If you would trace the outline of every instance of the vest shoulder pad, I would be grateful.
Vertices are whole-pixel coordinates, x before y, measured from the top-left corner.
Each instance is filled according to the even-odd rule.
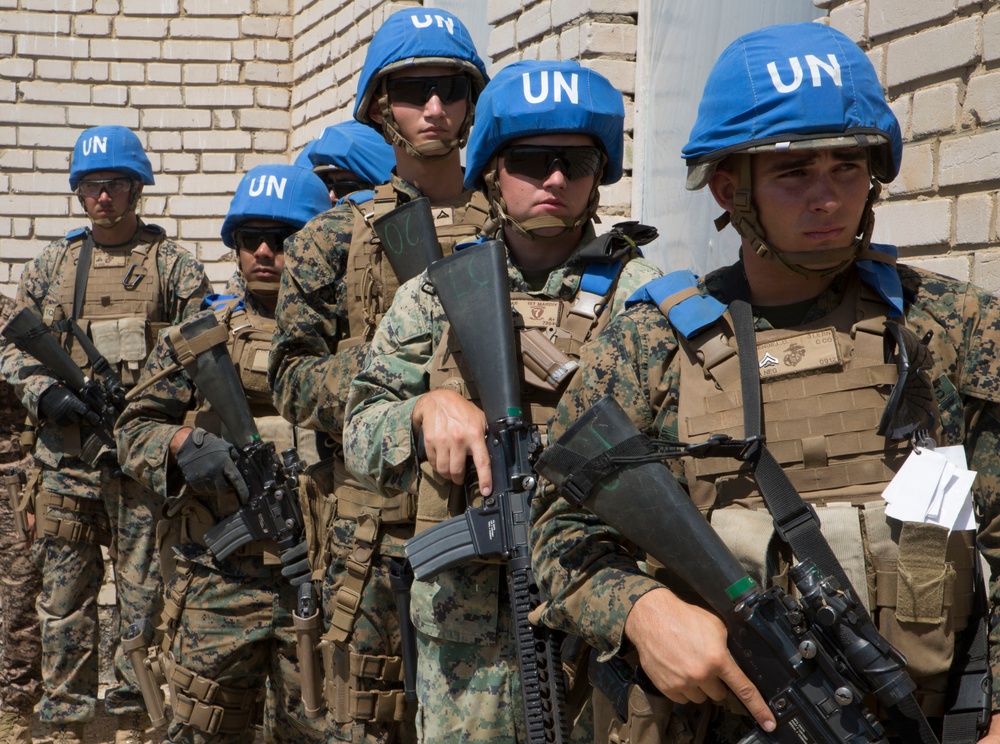
[[[87,232],[87,228],[82,227],[70,231],[65,235],[65,239],[70,243],[80,240],[85,236]]]
[[[335,206],[338,206],[346,201],[358,204],[374,199],[375,195],[375,191],[370,189],[366,189],[353,192],[341,198],[336,202]]]
[[[212,293],[205,296],[202,301],[201,310],[209,309],[217,313],[225,311],[231,308],[236,309],[242,305],[242,299],[234,295],[216,294]]]
[[[862,282],[874,290],[890,307],[889,317],[900,317],[904,315],[904,309],[903,287],[895,265],[898,252],[895,246],[884,244],[878,244],[872,243],[867,250],[855,264]]]
[[[657,305],[677,332],[687,339],[693,338],[720,319],[726,311],[726,305],[710,295],[703,294],[698,287],[697,277],[690,271],[683,270],[673,272],[649,282],[638,289],[626,302],[626,308],[644,301]]]

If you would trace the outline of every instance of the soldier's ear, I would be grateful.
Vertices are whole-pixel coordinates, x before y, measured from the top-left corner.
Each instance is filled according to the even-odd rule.
[[[738,176],[723,163],[719,165],[711,177],[708,183],[709,188],[712,194],[719,206],[728,212],[733,212],[733,202],[734,194],[738,186]]]
[[[371,120],[381,126],[383,122],[383,116],[377,99],[374,96],[369,105],[369,109],[368,113]]]

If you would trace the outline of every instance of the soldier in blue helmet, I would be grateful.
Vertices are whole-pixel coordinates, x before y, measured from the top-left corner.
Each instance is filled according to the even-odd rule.
[[[295,164],[312,169],[328,186],[331,204],[335,205],[342,199],[350,197],[353,201],[366,201],[371,198],[374,187],[389,180],[392,169],[395,165],[395,154],[392,147],[372,128],[352,119],[326,128],[319,137],[309,143],[295,160]]]
[[[574,62],[522,61],[502,69],[481,94],[467,158],[466,185],[484,190],[492,211],[483,232],[506,243],[510,293],[528,334],[539,334],[571,378],[581,346],[595,336],[637,288],[660,274],[642,255],[636,246],[653,238],[655,230],[628,222],[597,238],[593,225],[601,184],[615,183],[622,177],[624,105],[621,93],[603,76]],[[415,492],[417,531],[441,521],[463,507],[467,459],[472,458],[481,492],[488,495],[492,484],[485,438],[486,419],[455,346],[437,295],[422,290],[426,275],[404,284],[376,333],[366,364],[352,385],[344,440],[348,467],[388,499]],[[432,581],[412,583],[411,614],[416,631],[420,740],[426,742],[526,741],[515,640],[512,635],[507,584],[502,565],[477,562],[440,572]],[[521,406],[543,431],[565,385],[532,378],[526,371]],[[588,709],[573,731],[573,741],[592,741]],[[416,440],[422,437],[427,462],[418,462]]]
[[[162,584],[154,547],[155,511],[152,494],[121,473],[113,449],[90,446],[101,441],[88,417],[88,408],[72,391],[26,353],[8,343],[3,352],[1,369],[38,425],[33,451],[40,472],[33,486],[37,537],[31,550],[44,578],[37,606],[41,622],[43,696],[39,709],[41,721],[54,725],[61,741],[81,741],[84,725],[94,720],[98,687],[97,596],[104,572],[101,545],[109,547],[113,556],[121,627],[156,615],[162,603]],[[163,230],[138,218],[138,205],[144,186],[153,184],[152,168],[137,136],[122,126],[99,126],[81,133],[72,156],[69,182],[92,224],[48,245],[24,268],[16,301],[39,315],[88,376],[94,376],[93,363],[76,338],[87,335],[128,389],[134,385],[161,328],[181,321],[197,309],[209,286],[201,265],[189,252],[166,238]],[[136,679],[120,647],[115,651],[116,684],[105,695],[105,708],[119,719],[118,742],[141,740],[145,726],[139,717],[145,710]]]
[[[915,499],[933,497],[937,478],[909,480],[904,463],[917,457],[940,463],[944,457],[915,445],[947,447],[979,474],[975,487],[948,495],[955,507],[979,513],[979,544],[995,576],[1000,562],[996,533],[1000,530],[1000,371],[994,350],[1000,326],[1000,301],[976,286],[896,263],[896,247],[873,243],[873,205],[883,184],[897,176],[903,151],[900,130],[871,63],[861,49],[842,33],[819,23],[773,26],[743,35],[724,51],[709,76],[690,140],[684,148],[690,190],[707,186],[724,213],[717,225],[733,224],[741,242],[740,261],[699,278],[678,271],[646,286],[583,354],[580,370],[556,410],[549,437],[561,436],[593,403],[611,394],[641,431],[656,439],[696,443],[715,435],[750,436],[764,423],[767,446],[808,508],[783,508],[819,517],[776,533],[772,479],[749,477],[748,464],[725,456],[681,457],[671,469],[758,586],[788,585],[788,568],[799,560],[816,559],[798,538],[800,527],[817,546],[820,529],[833,550],[824,573],[845,576],[881,633],[906,657],[906,670],[917,686],[916,701],[875,710],[893,742],[927,741],[922,715],[945,741],[976,741],[984,710],[1000,709],[1000,697],[955,696],[956,689],[988,691],[981,658],[986,652],[974,525],[965,519],[942,524],[922,512],[901,516],[881,496],[891,482]],[[712,613],[690,602],[666,567],[638,563],[643,557],[621,534],[548,488],[533,506],[533,564],[546,601],[541,622],[580,635],[604,655],[622,655],[647,678],[622,690],[628,701],[627,721],[605,703],[598,741],[739,742],[756,723],[769,732],[782,717],[779,701],[771,709],[728,651],[725,625]],[[759,385],[763,413],[742,410]],[[1000,669],[996,638],[989,643],[990,667]],[[981,741],[1000,742],[995,724]]]
[[[379,321],[400,284],[371,225],[396,207],[423,196],[429,200],[438,241],[447,255],[456,243],[476,238],[490,210],[483,194],[464,185],[459,151],[469,136],[475,104],[489,76],[467,30],[457,17],[440,9],[414,7],[395,12],[375,31],[360,75],[354,117],[392,145],[395,166],[391,178],[366,199],[350,199],[312,220],[288,244],[270,366],[276,406],[288,419],[330,435],[329,486],[313,511],[329,515],[323,543],[313,546],[315,577],[323,577],[327,645],[327,724],[338,740],[414,741],[414,706],[405,700],[399,658],[399,620],[389,582],[390,561],[403,557],[402,542],[413,530],[412,500],[404,496],[387,499],[366,489],[344,468],[341,442],[344,408],[350,382],[359,369]]]
[[[296,590],[282,574],[274,541],[255,541],[221,561],[212,555],[204,541],[205,531],[234,512],[248,488],[233,464],[232,446],[222,439],[221,422],[197,391],[179,359],[187,352],[182,335],[169,328],[160,338],[116,430],[123,469],[156,493],[164,518],[157,527],[166,587],[164,637],[159,661],[174,701],[168,732],[170,742],[244,742],[264,705],[266,683],[272,694],[263,723],[269,742],[297,742],[307,740],[292,612],[296,607]],[[328,208],[327,188],[312,171],[293,165],[260,165],[245,174],[237,188],[221,230],[224,244],[237,250],[244,290],[239,297],[209,296],[202,312],[215,314],[226,331],[226,342],[262,436],[280,452],[295,445],[304,456],[306,432],[298,432],[274,410],[266,377],[266,360],[274,327],[273,314],[284,257],[284,243],[312,217]]]

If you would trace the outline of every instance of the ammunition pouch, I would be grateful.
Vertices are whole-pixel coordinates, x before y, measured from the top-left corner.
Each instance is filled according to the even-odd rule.
[[[81,542],[111,547],[112,537],[110,525],[103,501],[52,493],[47,491],[39,490],[35,499],[36,530],[39,537],[53,537],[72,542]]]
[[[242,690],[223,686],[205,677],[196,674],[176,664],[171,653],[164,658],[173,709],[173,719],[211,735],[222,734],[238,735],[247,732],[263,712],[265,689]]]
[[[400,722],[410,719],[403,689],[403,661],[401,656],[382,656],[358,654],[350,651],[342,645],[324,642],[322,646],[326,675],[325,696],[328,707],[337,723],[366,722]],[[391,685],[400,689],[382,690],[366,690],[362,688],[374,684]]]

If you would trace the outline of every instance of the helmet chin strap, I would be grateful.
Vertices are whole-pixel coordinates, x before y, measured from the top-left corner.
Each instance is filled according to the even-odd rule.
[[[808,279],[825,278],[839,273],[851,265],[862,252],[869,246],[874,226],[873,206],[881,191],[881,184],[873,178],[859,226],[857,236],[851,244],[842,248],[807,251],[784,251],[767,244],[763,229],[752,201],[750,155],[745,154],[737,156],[740,162],[739,183],[733,198],[733,211],[725,213],[715,220],[716,229],[720,231],[730,222],[738,233],[749,241],[754,252],[760,257],[772,260],[788,271]]]
[[[555,241],[565,234],[582,226],[592,219],[596,220],[596,212],[599,205],[599,179],[595,177],[589,198],[587,207],[579,217],[573,219],[551,215],[531,218],[520,222],[508,214],[505,201],[501,195],[499,185],[498,159],[495,155],[484,174],[487,199],[491,206],[491,218],[495,215],[495,220],[504,226],[508,226],[518,234],[529,240],[541,242]],[[537,231],[551,228],[560,228],[556,233],[549,235],[541,235]]]
[[[414,145],[406,139],[399,130],[394,118],[388,98],[385,85],[387,78],[383,78],[381,85],[382,91],[378,98],[378,104],[383,120],[381,127],[383,136],[388,144],[403,147],[407,153],[419,160],[438,160],[449,156],[452,152],[465,146],[469,136],[474,117],[474,107],[471,100],[467,100],[466,115],[460,128],[458,138],[441,141],[433,141],[418,145]]]

